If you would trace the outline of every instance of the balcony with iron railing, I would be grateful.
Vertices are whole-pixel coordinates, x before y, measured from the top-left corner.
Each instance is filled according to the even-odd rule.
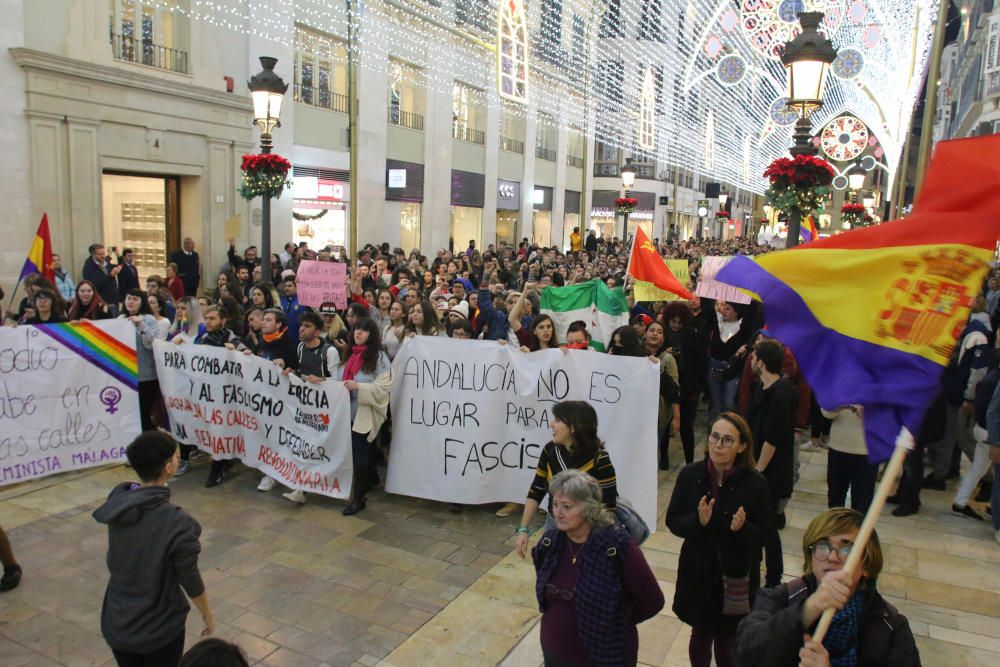
[[[424,116],[411,112],[402,110],[396,105],[389,105],[388,109],[387,120],[389,124],[414,130],[423,131],[424,127]]]
[[[453,138],[460,141],[481,145],[485,145],[485,132],[480,130],[474,129],[463,123],[457,121],[453,123]]]
[[[188,52],[156,44],[149,41],[139,40],[134,37],[111,33],[111,43],[114,59],[148,66],[167,71],[184,74],[188,74]]]
[[[501,135],[499,139],[499,148],[504,151],[524,155],[524,142]]]
[[[619,165],[617,162],[605,163],[598,162],[594,164],[593,176],[598,177],[619,177]]]
[[[544,160],[554,162],[557,160],[557,153],[555,150],[541,146],[536,146],[535,153],[535,157]]]
[[[567,154],[566,159],[566,164],[571,167],[582,168],[584,167],[584,159],[578,156]]]
[[[293,99],[298,102],[343,113],[348,113],[349,104],[347,96],[333,91],[325,87],[318,87],[304,86],[299,83],[295,83],[293,87]]]

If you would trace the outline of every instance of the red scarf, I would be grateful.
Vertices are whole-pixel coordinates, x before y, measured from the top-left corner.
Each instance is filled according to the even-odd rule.
[[[345,381],[353,380],[356,375],[362,368],[364,364],[364,354],[368,347],[364,345],[354,345],[352,349],[352,353],[343,368],[342,380]]]

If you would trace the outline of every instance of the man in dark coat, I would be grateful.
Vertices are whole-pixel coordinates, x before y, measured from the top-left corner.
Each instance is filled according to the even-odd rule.
[[[82,273],[83,279],[92,282],[101,298],[107,305],[113,316],[117,314],[117,310],[120,299],[117,282],[117,276],[122,270],[121,265],[112,268],[108,262],[106,250],[102,244],[95,243],[88,247],[88,251],[90,255],[84,263]]]
[[[137,267],[134,264],[134,251],[130,248],[124,248],[121,255],[121,260],[117,268],[120,269],[117,279],[119,295],[124,296],[131,289],[140,289],[140,285]]]
[[[168,260],[178,266],[178,275],[184,285],[186,295],[195,296],[200,283],[201,271],[199,254],[194,250],[195,245],[193,239],[186,237],[182,243],[182,249],[173,252]]]
[[[766,586],[775,586],[780,582],[783,571],[783,560],[778,529],[785,526],[778,509],[780,501],[791,496],[793,484],[794,462],[794,421],[796,402],[795,386],[788,378],[781,375],[785,349],[776,340],[764,340],[755,345],[750,367],[760,380],[760,384],[756,389],[746,417],[752,431],[758,470],[764,475],[768,483],[773,524],[765,538]]]

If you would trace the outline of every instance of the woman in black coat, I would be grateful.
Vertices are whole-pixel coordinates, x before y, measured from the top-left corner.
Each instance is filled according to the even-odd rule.
[[[692,667],[708,667],[711,663],[713,643],[718,667],[734,666],[735,632],[740,620],[750,612],[759,584],[760,550],[769,514],[767,483],[756,470],[749,426],[740,416],[726,411],[711,426],[706,459],[686,466],[679,474],[666,515],[666,526],[676,535],[684,539],[680,553],[673,609],[678,618],[693,627],[688,651]]]
[[[688,303],[677,301],[668,304],[662,313],[662,320],[665,326],[665,346],[674,357],[678,367],[679,378],[680,434],[686,464],[694,462],[694,423],[699,395],[704,383],[704,363],[699,357],[699,344],[697,331],[691,326],[692,313]]]

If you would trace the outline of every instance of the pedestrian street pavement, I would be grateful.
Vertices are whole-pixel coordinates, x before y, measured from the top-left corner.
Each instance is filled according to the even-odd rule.
[[[541,663],[532,566],[512,553],[515,518],[499,519],[492,514],[497,506],[469,507],[458,515],[446,504],[372,492],[367,510],[354,517],[341,516],[342,502],[310,496],[307,505],[297,507],[280,497],[280,490],[257,493],[258,472],[243,467],[220,488],[203,489],[206,466],[202,462],[187,476],[171,482],[175,501],[193,514],[203,526],[201,568],[221,636],[242,645],[255,665],[277,667],[343,665],[400,667],[491,665],[538,667]],[[31,483],[0,489],[0,519],[25,570],[20,588],[0,595],[0,664],[5,667],[94,666],[115,664],[98,631],[101,601],[107,578],[105,565],[106,533],[89,515],[117,482],[135,478],[128,468],[118,466],[66,474]],[[910,620],[925,665],[1000,665],[1000,546],[993,539],[990,525],[949,514],[955,482],[949,482],[948,492],[924,491],[922,512],[906,519],[884,516],[878,528],[887,557],[879,588]],[[688,629],[670,612],[680,541],[663,528],[663,518],[677,469],[660,474],[658,531],[642,547],[669,601],[661,614],[640,626],[640,663],[644,665],[686,665]],[[802,454],[802,478],[787,511],[788,525],[782,532],[787,577],[801,572],[801,533],[811,517],[825,507],[825,453]],[[188,646],[197,641],[201,618],[194,610],[188,620]]]

